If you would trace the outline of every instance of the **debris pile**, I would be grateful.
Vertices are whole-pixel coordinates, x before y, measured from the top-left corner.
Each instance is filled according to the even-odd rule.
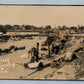
[[[0,49],[0,55],[4,54],[11,53],[18,50],[23,50],[27,47],[24,46],[20,47],[11,46],[7,49],[2,49],[4,50]]]
[[[32,48],[31,51],[27,52],[30,53],[31,53],[31,59],[29,63],[25,63],[24,66],[25,68],[29,68],[30,69],[34,68],[36,69],[35,73],[36,72],[40,70],[42,70],[47,67],[55,68],[60,69],[60,70],[52,74],[51,72],[51,74],[50,79],[54,79],[54,78],[58,79],[62,79],[60,78],[53,77],[55,78],[52,77],[56,75],[60,74],[62,76],[60,77],[65,76],[65,79],[71,79],[75,80],[74,79],[78,78],[79,75],[81,75],[81,73],[84,73],[84,68],[83,64],[84,64],[83,60],[80,58],[83,58],[84,53],[84,38],[82,37],[79,38],[71,36],[62,36],[64,37],[56,36],[50,36],[50,37],[48,36],[47,40],[43,43],[41,44],[42,48],[40,49],[49,53],[46,56],[45,53],[43,57],[43,54],[40,58],[39,55],[39,49],[38,45],[37,48]],[[69,70],[69,72],[66,70],[68,66],[69,69],[68,65],[72,68],[71,73],[72,73],[71,75]],[[82,67],[83,70],[81,72],[80,68],[78,68],[79,66]],[[60,71],[61,69],[62,67],[64,71],[62,72]],[[80,53],[82,53],[83,55],[80,56]],[[49,77],[45,76],[47,77],[43,77],[46,78],[48,79]],[[68,78],[67,77],[66,73],[67,75],[68,73]],[[47,49],[46,47],[47,45]],[[71,76],[72,75],[74,76]]]
[[[79,75],[83,75],[84,77],[83,72],[84,74],[84,64],[83,66],[84,63],[82,59],[80,58],[82,57],[83,59],[84,51],[84,45],[83,47],[84,43],[84,41],[83,43],[84,38],[80,37],[81,38],[72,37],[68,37],[71,39],[66,39],[66,38],[62,40],[60,40],[57,42],[52,43],[54,42],[51,43],[54,44],[51,49],[51,56],[53,53],[55,57],[51,62],[51,67],[54,68],[52,67],[60,68],[66,65],[67,65],[67,62],[69,65],[70,63],[73,68],[74,70],[75,68],[74,73],[72,79],[77,79]],[[79,52],[80,53],[82,53],[82,55],[80,56]],[[81,68],[79,68],[80,65]],[[53,78],[51,77],[50,77],[51,79]],[[81,40],[82,38],[82,42]]]

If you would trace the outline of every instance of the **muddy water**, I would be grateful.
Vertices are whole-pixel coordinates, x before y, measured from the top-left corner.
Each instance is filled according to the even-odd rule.
[[[34,39],[26,39],[18,41],[12,41],[1,43],[0,44],[0,48],[3,49],[8,48],[12,45],[19,47],[22,46],[26,46],[26,49],[24,50],[13,51],[13,52],[8,54],[2,55],[0,55],[0,79],[55,79],[59,78],[60,80],[61,76],[63,80],[64,79],[66,78],[65,74],[63,75],[61,75],[57,74],[57,68],[53,68],[49,67],[45,68],[44,69],[39,71],[35,73],[32,72],[34,72],[37,70],[33,69],[29,69],[24,67],[24,63],[26,63],[30,61],[30,54],[29,56],[28,52],[32,47],[36,47],[36,43],[39,42],[40,46],[39,50],[40,48],[41,50],[41,46],[42,42],[43,42],[45,41],[47,37],[34,37]],[[42,52],[40,49],[40,54],[43,53],[45,52]],[[65,69],[66,71],[67,69],[67,67],[65,67],[63,70]],[[29,76],[29,74],[32,74],[30,73],[34,73],[33,74]],[[45,60],[43,61],[48,61],[46,60]],[[71,74],[70,77],[72,77]],[[52,74],[53,73],[55,74]]]
[[[4,42],[0,42],[0,48],[3,49],[8,48],[12,45],[19,47],[20,46],[26,46],[28,48],[35,46],[38,41],[40,44],[44,41],[45,41],[47,37],[35,37],[32,39],[25,39],[18,41],[12,41]]]
[[[30,56],[29,56],[28,52],[32,47],[36,47],[36,43],[39,42],[40,46],[39,48],[41,49],[41,45],[43,41],[44,42],[45,41],[47,37],[34,37],[34,39],[25,39],[18,41],[12,41],[0,43],[0,48],[3,49],[8,48],[12,45],[13,45],[17,47],[26,46],[26,49],[25,50],[21,50],[15,51],[11,53],[3,55],[0,56],[0,78],[13,79],[25,78],[26,80],[26,78],[29,79],[30,78],[31,80],[31,77],[27,77],[27,73],[28,74],[34,71],[35,70],[25,69],[23,64],[26,63],[30,60]],[[40,55],[42,53],[40,49]]]

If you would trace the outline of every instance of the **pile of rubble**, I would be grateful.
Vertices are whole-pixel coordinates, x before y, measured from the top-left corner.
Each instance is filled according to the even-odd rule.
[[[79,75],[79,74],[84,76],[83,74],[84,72],[84,66],[83,65],[84,63],[82,59],[84,59],[83,57],[84,53],[84,45],[83,47],[84,43],[84,38],[80,37],[81,38],[72,37],[68,37],[69,39],[64,38],[62,39],[57,40],[57,39],[53,41],[52,40],[51,52],[51,56],[55,55],[54,56],[54,58],[51,62],[51,67],[53,68],[54,67],[61,68],[66,65],[67,65],[67,63],[70,65],[72,63],[71,67],[72,65],[76,67],[74,67],[75,69],[75,71],[73,75],[75,76],[71,79],[77,79],[78,77],[80,78],[81,76],[79,77]],[[81,68],[78,68],[79,65]],[[80,54],[81,52],[82,54],[83,55]],[[72,71],[71,73],[73,73]],[[51,78],[52,80],[52,77]]]
[[[1,55],[13,52],[19,50],[23,50],[27,47],[23,46],[19,47],[11,46],[9,48],[5,49],[0,49],[0,55]]]
[[[68,77],[70,78],[64,78],[67,79],[77,79],[79,76],[79,74],[82,75],[80,74],[84,72],[84,68],[82,69],[78,67],[80,66],[81,68],[81,63],[83,67],[83,63],[84,64],[82,59],[84,54],[84,47],[83,44],[84,46],[84,38],[80,37],[80,38],[68,36],[61,37],[57,36],[53,37],[52,35],[52,37],[48,37],[46,41],[42,44],[42,46],[46,46],[46,45],[48,46],[48,50],[49,52],[47,56],[45,54],[45,58],[44,56],[40,58],[41,57],[38,57],[38,61],[36,61],[33,59],[35,61],[31,62],[30,60],[30,63],[26,63],[25,62],[24,67],[32,69],[32,68],[35,69],[33,68],[37,69],[35,72],[43,69],[47,67],[55,68],[59,69],[63,68],[64,71],[62,72],[60,72],[60,70],[57,72],[53,73],[53,76],[58,73],[60,73],[60,75],[64,75],[68,73],[69,75]],[[75,70],[71,70],[71,73],[73,73],[71,77],[70,71],[65,70],[67,69],[67,66],[69,69],[68,65],[73,69]],[[38,51],[36,55],[37,56],[39,56]],[[43,50],[48,51],[45,49],[45,48],[41,50]],[[82,53],[83,55],[80,56],[80,53]],[[45,77],[43,78],[45,78],[49,79],[48,78],[47,76]],[[36,50],[38,50],[39,47],[38,46]],[[51,76],[50,79],[53,79]],[[57,79],[58,79],[60,78],[56,78],[56,80]],[[35,57],[34,54],[33,56]],[[32,53],[34,53],[33,51]],[[55,80],[55,78],[55,77],[54,78]]]

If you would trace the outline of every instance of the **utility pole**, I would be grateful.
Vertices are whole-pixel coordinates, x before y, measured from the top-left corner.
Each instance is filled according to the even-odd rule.
[[[37,41],[37,51],[36,60],[38,63],[39,57],[39,43]]]

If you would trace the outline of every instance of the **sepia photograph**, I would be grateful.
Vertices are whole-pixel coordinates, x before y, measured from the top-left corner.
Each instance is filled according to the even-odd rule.
[[[27,6],[29,5],[0,5],[0,79],[24,79],[29,80],[27,79],[36,80],[84,80],[84,6],[55,6],[39,5],[37,6],[33,5]]]

